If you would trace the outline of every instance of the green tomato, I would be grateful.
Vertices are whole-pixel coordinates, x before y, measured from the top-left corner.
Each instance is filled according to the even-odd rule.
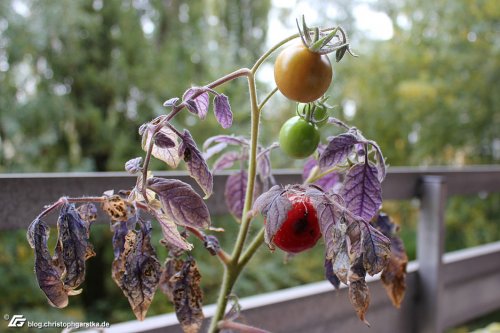
[[[322,127],[327,123],[328,119],[328,108],[322,103],[314,102],[316,103],[297,103],[297,114],[305,118],[308,113],[311,114],[313,121],[318,127]]]
[[[316,150],[320,140],[320,134],[316,125],[307,121],[301,117],[295,116],[286,121],[281,128],[279,135],[280,146],[283,151],[292,158],[301,159],[308,157]]]

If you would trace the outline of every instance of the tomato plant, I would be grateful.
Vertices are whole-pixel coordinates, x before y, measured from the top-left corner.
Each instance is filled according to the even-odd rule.
[[[386,274],[382,281],[398,307],[402,297],[406,263],[400,243],[391,253],[390,243],[397,242],[390,220],[378,213],[382,203],[381,184],[386,174],[385,159],[375,141],[366,139],[359,130],[330,116],[328,123],[345,131],[328,139],[328,143],[318,152],[317,159],[309,159],[303,184],[277,185],[272,173],[270,154],[278,146],[292,158],[303,158],[312,154],[318,146],[320,136],[317,124],[323,124],[327,116],[326,97],[321,98],[331,82],[332,70],[326,54],[334,52],[338,62],[346,52],[351,53],[346,33],[341,27],[310,30],[304,21],[298,35],[290,36],[272,47],[250,68],[240,68],[206,85],[187,89],[182,96],[168,99],[164,104],[168,111],[138,128],[145,157],[135,157],[125,163],[125,170],[136,177],[136,184],[129,190],[107,191],[101,196],[63,197],[45,208],[28,226],[27,239],[35,254],[35,273],[38,283],[51,305],[60,308],[67,306],[70,298],[78,294],[85,279],[86,261],[95,255],[90,239],[90,228],[97,218],[97,202],[108,216],[111,227],[114,258],[112,266],[112,278],[127,299],[138,320],[143,320],[157,290],[161,290],[173,304],[182,328],[187,332],[199,332],[203,321],[201,278],[196,262],[189,251],[193,248],[192,238],[218,259],[224,270],[218,299],[208,333],[231,328],[240,313],[226,314],[227,304],[239,275],[264,241],[271,248],[278,247],[290,253],[299,253],[315,245],[322,235],[325,246],[324,264],[326,277],[337,289],[341,282],[349,286],[349,297],[359,318],[364,322],[369,299],[365,275]],[[185,109],[203,120],[207,117],[211,104],[216,121],[225,129],[232,127],[233,115],[228,97],[215,89],[241,77],[247,78],[250,100],[251,127],[249,136],[217,135],[203,143],[203,153],[187,129],[179,130],[171,120]],[[226,251],[219,243],[215,231],[222,232],[224,228],[213,228],[209,208],[205,202],[214,192],[214,173],[234,166],[239,166],[227,179],[224,190],[228,210],[238,222],[238,232],[231,251]],[[279,134],[279,143],[264,147],[259,144],[259,122],[262,109],[278,89],[289,98],[302,102],[315,102],[299,106],[298,114],[284,123]],[[255,77],[260,66],[273,52],[299,36],[303,43],[287,47],[278,57],[275,68],[277,87],[259,101]],[[183,164],[197,185],[196,189],[181,180],[154,176],[150,169],[150,162],[153,157],[163,161],[171,169]],[[151,240],[151,218],[164,234],[161,244],[167,248],[169,254],[165,261],[160,261]],[[57,219],[57,244],[52,255],[48,246],[50,231],[46,218],[57,209],[59,213]],[[250,226],[260,212],[266,223],[250,241]],[[335,172],[334,181],[316,183]],[[217,155],[217,159],[210,168],[207,160]]]
[[[301,159],[309,156],[317,149],[320,139],[320,134],[316,125],[299,116],[294,116],[285,122],[282,126],[279,133],[279,141],[281,149],[289,156],[297,159]]]
[[[321,237],[318,219],[315,209],[308,198],[303,194],[301,195],[293,194],[289,196],[292,206],[289,211],[286,219],[276,233],[272,241],[277,247],[289,253],[298,253],[313,247]]]
[[[330,61],[327,55],[323,55],[312,51],[306,46],[302,44],[294,44],[286,48],[280,53],[276,59],[274,67],[274,75],[276,84],[281,93],[288,98],[295,101],[304,103],[311,102],[321,97],[328,89],[332,81],[333,71]]]

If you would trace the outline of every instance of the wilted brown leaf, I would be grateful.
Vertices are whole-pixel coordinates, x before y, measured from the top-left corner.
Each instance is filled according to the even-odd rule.
[[[174,298],[173,294],[174,282],[170,280],[174,275],[181,271],[184,263],[183,259],[175,258],[167,258],[165,262],[163,271],[160,277],[159,286],[161,290],[173,304]]]
[[[127,202],[124,198],[117,194],[112,194],[110,195],[105,195],[106,200],[103,202],[102,207],[103,211],[110,216],[113,221],[126,221],[132,217],[135,214],[134,207]]]
[[[143,320],[152,301],[157,288],[161,272],[161,268],[160,264],[156,258],[156,253],[154,249],[151,245],[151,226],[149,222],[140,221],[141,229],[137,231],[135,230],[129,230],[123,238],[123,250],[113,262],[112,271],[113,278],[128,299],[132,309],[138,320]],[[114,247],[120,249],[121,238],[117,236]],[[115,235],[119,234],[123,235],[123,227],[115,229]]]
[[[35,253],[35,271],[39,286],[48,299],[50,304],[55,307],[62,308],[66,307],[68,303],[68,295],[61,280],[61,272],[53,263],[47,244],[49,233],[49,227],[41,220],[35,220],[31,225],[29,230],[30,244],[34,245]]]
[[[173,290],[172,290],[176,314],[179,321],[184,332],[189,333],[196,333],[200,330],[204,316],[202,310],[202,302],[203,294],[200,285],[201,276],[194,259],[190,258],[184,262],[181,270],[170,279],[173,284]]]
[[[384,214],[380,214],[377,220],[375,221],[374,226],[390,239],[391,245],[391,255],[387,265],[382,273],[381,279],[388,295],[395,307],[399,308],[404,297],[406,286],[406,268],[408,261],[403,242],[396,234],[397,228],[395,224],[390,220],[388,216]]]
[[[56,246],[54,258],[54,264],[61,269],[65,268],[61,276],[65,287],[69,292],[79,287],[85,278],[85,261],[90,257],[95,255],[89,240],[89,232],[88,225],[81,218],[73,204],[66,204],[61,209],[57,223],[58,229],[58,242]]]
[[[368,308],[370,301],[370,296],[368,287],[364,278],[359,279],[359,280],[351,282],[349,286],[349,295],[350,301],[354,308],[360,320],[364,322],[366,325],[370,326],[369,322],[365,319],[365,314]]]

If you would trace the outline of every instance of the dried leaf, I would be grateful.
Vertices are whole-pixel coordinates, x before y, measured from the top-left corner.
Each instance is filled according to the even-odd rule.
[[[374,225],[374,226],[391,240],[391,255],[386,267],[382,272],[381,279],[388,295],[395,307],[399,308],[405,294],[406,286],[406,269],[408,258],[402,240],[396,235],[396,226],[390,220],[388,216],[384,214],[380,214]]]
[[[190,258],[184,262],[181,270],[170,279],[173,285],[173,289],[172,290],[176,315],[184,332],[189,333],[196,333],[200,330],[204,317],[202,310],[202,302],[203,294],[200,285],[201,276],[194,259]]]
[[[223,94],[219,94],[214,97],[214,112],[217,120],[221,126],[225,129],[231,127],[233,120],[233,116],[229,102],[228,97]]]
[[[118,260],[115,260],[113,267],[119,269],[117,272],[113,271],[113,276],[115,281],[128,299],[132,309],[138,320],[143,320],[152,301],[159,282],[161,271],[161,266],[159,262],[156,258],[156,253],[151,244],[151,227],[150,223],[141,221],[141,230],[129,230],[125,237],[124,248]]]
[[[166,179],[154,177],[148,180],[148,187],[152,190],[157,193],[161,201],[163,210],[167,217],[178,225],[187,226],[197,228],[208,228],[211,223],[209,211],[203,199],[193,190],[191,186],[179,180],[173,179]]]
[[[203,92],[204,88],[198,87],[192,87],[187,90],[183,95],[182,99],[186,102],[191,101],[187,105],[189,111],[198,115],[201,119],[205,119],[208,112],[209,104],[209,96],[207,92]],[[192,98],[195,94],[199,94],[196,98]],[[202,92],[201,94],[198,93]]]
[[[179,150],[179,145],[176,134],[172,130],[167,127],[163,127],[158,133],[161,133],[161,136],[169,138],[176,144],[172,147],[166,148],[162,148],[158,146],[153,142],[152,155],[156,158],[164,162],[168,165],[173,168],[177,167],[180,161]],[[144,131],[143,135],[142,146],[143,150],[148,151],[151,142],[154,129],[154,125],[148,125]]]
[[[365,315],[370,303],[370,296],[368,287],[364,278],[350,283],[349,288],[349,297],[350,301],[354,308],[360,320],[364,322],[368,326],[370,326],[369,322],[366,320]]]
[[[319,161],[319,166],[323,171],[338,164],[343,162],[348,156],[352,150],[354,146],[354,144],[358,141],[358,137],[352,133],[348,132],[349,133],[344,133],[337,136],[333,137],[323,152],[320,156]]]
[[[369,275],[375,275],[384,269],[387,265],[388,260],[390,256],[391,250],[390,251],[391,244],[390,240],[379,231],[371,226],[371,225],[363,221],[360,224],[362,234],[364,255],[363,260],[364,267]]]
[[[58,229],[58,245],[55,252],[55,261],[64,264],[64,273],[62,280],[66,289],[73,290],[79,287],[85,278],[85,262],[88,257],[95,255],[89,242],[89,234],[87,225],[81,218],[79,214],[76,210],[74,204],[65,204],[61,209],[57,223]]]
[[[376,214],[380,208],[382,202],[381,187],[380,181],[377,177],[377,168],[367,163],[359,164],[352,166],[346,175],[343,188],[342,188],[341,192],[346,204],[346,208],[353,213],[366,221],[370,221]]]
[[[259,211],[264,217],[266,222],[265,225],[265,240],[270,248],[275,248],[272,244],[272,240],[277,231],[286,219],[291,208],[292,204],[285,194],[286,191],[277,185],[272,187],[269,191],[265,192],[256,199],[253,206],[253,211]]]
[[[105,200],[102,204],[102,208],[105,213],[110,216],[113,221],[126,221],[135,215],[135,211],[132,205],[131,205],[118,194],[112,195],[105,195]]]
[[[212,235],[206,235],[205,234],[203,243],[205,248],[209,251],[210,254],[214,256],[218,254],[219,253],[221,249],[219,241],[217,237]]]
[[[28,231],[30,245],[35,249],[35,273],[39,286],[46,296],[51,305],[58,308],[63,308],[67,306],[68,302],[68,295],[61,279],[61,272],[53,263],[47,244],[49,236],[49,228],[46,223],[41,220],[36,219],[31,224]]]
[[[205,199],[209,197],[213,191],[213,176],[202,154],[198,149],[195,142],[192,137],[188,130],[184,130],[181,147],[179,149],[179,154],[183,156],[184,160],[187,164],[187,168],[191,177],[195,179],[205,193]]]
[[[184,260],[177,258],[172,258],[170,257],[166,259],[164,266],[165,266],[160,277],[159,286],[162,292],[166,295],[170,302],[174,303],[174,298],[173,294],[174,284],[171,280],[174,275],[181,271],[184,263]]]

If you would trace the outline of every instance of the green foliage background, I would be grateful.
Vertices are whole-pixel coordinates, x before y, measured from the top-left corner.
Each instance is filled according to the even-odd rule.
[[[290,9],[272,6],[271,1],[229,0],[180,1],[176,0],[86,0],[64,1],[34,0],[6,0],[0,3],[0,172],[122,171],[125,160],[142,155],[137,129],[141,124],[164,112],[163,101],[182,94],[190,85],[203,85],[239,67],[249,67],[265,49],[267,38],[280,32],[268,30],[272,19],[287,17],[287,27],[295,26]],[[500,3],[494,0],[382,0],[370,2],[373,9],[386,13],[393,23],[394,35],[390,40],[374,40],[355,28],[354,9],[362,2],[346,0],[335,1],[307,1],[317,15],[314,23],[324,25],[341,24],[350,33],[355,50],[361,57],[334,64],[335,76],[330,102],[337,105],[334,115],[357,126],[368,137],[378,141],[391,166],[491,164],[500,162],[500,41],[499,37]],[[134,319],[126,300],[110,279],[111,245],[109,228],[103,225],[93,229],[92,237],[98,256],[90,261],[83,294],[72,299],[71,306],[63,310],[50,309],[38,288],[32,271],[33,256],[26,242],[23,230],[0,233],[0,312],[5,313],[22,313],[34,320],[52,319],[108,320],[114,322]],[[238,284],[238,295],[243,296],[323,279],[322,247],[318,246],[309,254],[300,255],[284,266],[282,253],[270,255],[264,247]],[[499,240],[500,195],[453,198],[448,204],[446,249],[451,250]],[[176,126],[189,128],[199,143],[213,134],[234,132],[244,135],[248,132],[249,110],[245,79],[220,88],[230,99],[235,116],[234,126],[229,130],[221,130],[212,114],[202,123],[186,112],[176,118]],[[294,106],[278,94],[262,115],[262,142],[269,143],[276,140],[275,134],[280,125],[293,114]],[[416,204],[411,202],[388,202],[383,205],[402,226],[402,234],[411,258],[415,252]],[[199,249],[194,251],[202,271],[207,303],[214,302],[219,273],[215,260]],[[226,229],[221,241],[230,246],[236,226],[228,217],[216,217],[216,225]],[[258,91],[262,96],[272,88],[272,71],[262,70]],[[172,310],[165,298],[158,293],[149,314],[158,314]],[[300,167],[302,162],[288,160],[278,151],[273,157],[273,167]],[[336,133],[333,128],[321,132],[325,138]],[[155,163],[152,169],[165,169],[161,163]]]

